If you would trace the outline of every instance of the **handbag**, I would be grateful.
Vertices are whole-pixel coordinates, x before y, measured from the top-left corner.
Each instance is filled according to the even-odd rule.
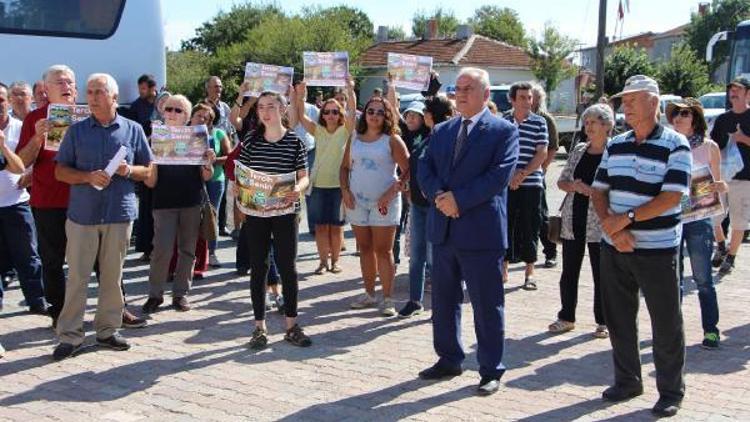
[[[210,203],[207,191],[204,184],[203,195],[204,193],[204,200],[202,204],[201,213],[200,229],[199,231],[200,235],[204,240],[209,241],[217,240],[218,236],[218,221],[217,212],[214,206]]]
[[[548,240],[557,244],[560,244],[562,240],[561,238],[562,220],[561,212],[563,208],[566,201],[570,195],[568,192],[564,198],[558,210],[558,214],[554,216],[549,216],[548,225],[548,230],[547,234]]]

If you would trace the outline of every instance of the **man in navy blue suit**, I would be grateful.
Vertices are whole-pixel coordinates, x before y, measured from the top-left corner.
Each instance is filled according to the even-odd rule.
[[[432,300],[434,348],[439,358],[438,363],[418,374],[422,379],[437,380],[460,375],[465,354],[461,342],[461,304],[463,297],[461,281],[465,281],[474,312],[475,330],[478,342],[477,354],[481,379],[477,394],[488,395],[496,392],[505,369],[502,362],[504,342],[504,295],[502,275],[503,258],[507,245],[507,218],[506,211],[507,189],[517,161],[519,152],[519,133],[514,125],[490,113],[487,106],[490,94],[489,76],[485,70],[463,67],[456,80],[456,106],[461,116],[438,125],[434,128],[428,148],[420,159],[418,174],[420,188],[433,205],[428,214],[428,239],[433,244]]]

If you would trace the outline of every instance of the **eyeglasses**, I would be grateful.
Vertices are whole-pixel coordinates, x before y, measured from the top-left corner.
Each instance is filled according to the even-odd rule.
[[[165,112],[173,112],[179,114],[183,113],[184,110],[180,108],[176,107],[165,107]]]
[[[678,116],[678,115],[683,118],[686,118],[692,116],[692,112],[690,109],[686,109],[682,108],[684,109],[676,109],[672,111],[671,117],[674,118]]]
[[[323,110],[322,113],[324,115],[332,115],[336,116],[339,115],[339,110],[337,109],[326,109],[328,110]]]
[[[367,115],[373,116],[376,115],[382,117],[386,116],[385,115],[385,110],[381,109],[374,109],[370,108],[366,110]]]

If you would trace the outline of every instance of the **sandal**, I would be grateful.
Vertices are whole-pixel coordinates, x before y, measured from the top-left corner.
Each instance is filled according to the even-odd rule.
[[[524,285],[521,288],[528,291],[534,291],[538,289],[535,280],[531,278],[526,278]]]
[[[570,331],[575,328],[575,324],[572,322],[558,319],[558,320],[548,326],[548,331],[551,333],[558,334]]]
[[[321,275],[325,273],[328,269],[327,263],[321,262],[318,267],[314,272],[315,275]]]
[[[608,338],[609,334],[607,326],[602,324],[603,325],[597,325],[597,327],[593,333],[592,334],[595,338],[599,338],[601,339]]]
[[[337,274],[342,272],[343,270],[341,266],[339,266],[337,262],[332,262],[332,264],[329,270],[332,273]]]

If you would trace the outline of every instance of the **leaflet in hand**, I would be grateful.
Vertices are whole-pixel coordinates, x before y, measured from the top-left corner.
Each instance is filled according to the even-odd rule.
[[[308,86],[336,86],[343,87],[349,70],[349,63],[348,52],[303,52],[304,72],[304,79]]]
[[[242,94],[245,96],[252,96],[256,97],[265,91],[270,91],[286,95],[289,85],[292,83],[294,68],[248,62],[246,63],[244,81],[250,83],[250,89]]]
[[[431,74],[433,57],[411,55],[394,53],[388,53],[388,71],[392,76],[395,87],[421,91],[428,89]]]
[[[104,171],[109,177],[113,176],[119,167],[121,162],[126,158],[128,149],[122,144],[118,150],[105,168]],[[95,185],[94,186],[97,190],[101,190],[104,188],[99,186]]]
[[[156,124],[152,126],[151,147],[154,158],[154,163],[160,165],[202,165],[207,163],[206,153],[209,147],[208,140],[208,130],[205,125],[191,126],[169,126]]]
[[[684,195],[681,202],[682,212],[682,223],[688,223],[723,214],[724,208],[720,200],[719,194],[710,190],[710,185],[715,182],[709,168],[706,165],[693,169],[689,196]]]
[[[285,195],[293,190],[296,182],[296,172],[272,175],[254,170],[235,160],[235,172],[236,182],[239,192],[237,198],[238,207],[243,214],[259,217],[269,217],[289,214],[295,212],[295,201],[290,201],[286,199]]]
[[[61,143],[68,128],[73,124],[83,120],[90,116],[90,111],[88,106],[61,104],[55,104],[48,105],[47,119],[53,126],[48,133],[45,145],[45,149],[54,151],[58,151]]]

